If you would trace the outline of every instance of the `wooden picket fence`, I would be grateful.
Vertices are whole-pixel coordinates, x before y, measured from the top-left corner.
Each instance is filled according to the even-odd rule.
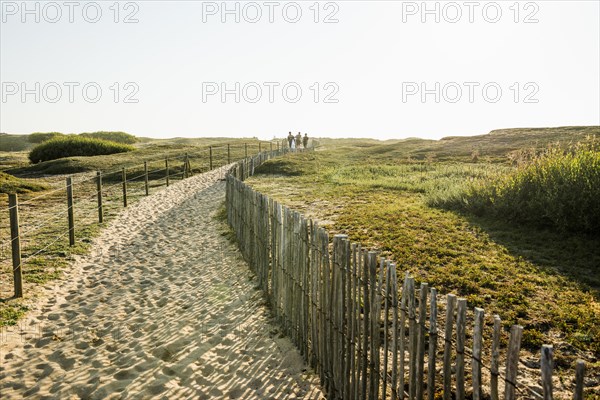
[[[280,152],[270,152],[246,159],[236,164],[227,175],[227,207],[228,223],[235,232],[240,250],[256,275],[259,286],[267,296],[276,319],[285,333],[297,346],[306,362],[317,372],[329,399],[466,399],[480,399],[553,398],[553,347],[545,345],[541,349],[539,387],[537,391],[517,381],[522,326],[512,325],[507,347],[503,348],[503,331],[500,316],[493,316],[493,333],[488,348],[484,349],[484,309],[467,310],[467,301],[450,293],[444,298],[426,283],[420,283],[418,289],[414,278],[406,274],[399,292],[396,264],[362,248],[360,244],[351,243],[345,235],[335,235],[330,246],[330,235],[314,221],[308,219],[249,187],[242,181],[253,174],[256,167]],[[584,362],[577,361],[573,399],[583,399]]]

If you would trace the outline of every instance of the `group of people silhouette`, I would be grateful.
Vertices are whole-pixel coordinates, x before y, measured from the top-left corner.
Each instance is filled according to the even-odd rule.
[[[291,131],[290,131],[287,138],[290,150],[291,149],[299,149],[301,145],[306,149],[308,147],[308,143],[309,139],[306,133],[304,134],[304,138],[300,132],[298,132],[298,134],[294,136]]]

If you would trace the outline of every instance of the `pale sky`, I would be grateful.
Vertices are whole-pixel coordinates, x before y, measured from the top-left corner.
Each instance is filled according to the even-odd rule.
[[[600,1],[415,1],[273,1],[241,2],[163,1],[29,2],[1,0],[0,5],[0,131],[10,133],[57,131],[68,133],[114,129],[148,137],[255,136],[265,139],[300,131],[312,136],[393,138],[483,134],[498,128],[579,125],[600,125]]]

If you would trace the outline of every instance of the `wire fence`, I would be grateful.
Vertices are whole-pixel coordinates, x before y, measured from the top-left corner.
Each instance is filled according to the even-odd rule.
[[[315,222],[259,193],[243,182],[268,156],[257,156],[238,163],[231,168],[227,177],[226,202],[228,222],[234,232],[241,252],[256,275],[258,285],[267,297],[276,319],[285,333],[297,346],[305,361],[317,371],[329,399],[475,399],[553,398],[553,388],[567,384],[564,377],[554,376],[553,346],[545,345],[541,348],[539,373],[533,382],[520,380],[520,350],[523,328],[513,324],[509,334],[503,331],[500,316],[486,316],[484,309],[467,310],[467,301],[452,294],[442,297],[425,282],[417,287],[414,277],[397,278],[397,265],[350,241],[346,235],[335,235],[331,244],[329,233]],[[584,399],[584,362],[578,359],[574,375],[568,384],[575,400]],[[491,338],[485,336],[485,326],[491,327]]]
[[[265,151],[277,150],[283,147],[282,142],[260,142],[238,143],[224,143],[191,150],[152,156],[138,162],[103,171],[81,173],[67,178],[67,182],[38,194],[23,194],[21,199],[15,194],[0,197],[0,281],[2,288],[0,298],[10,298],[9,287],[13,288],[14,297],[23,297],[23,281],[34,283],[44,279],[53,266],[64,265],[73,252],[80,252],[89,242],[95,230],[118,215],[124,207],[157,190],[194,175],[227,165],[234,161]]]

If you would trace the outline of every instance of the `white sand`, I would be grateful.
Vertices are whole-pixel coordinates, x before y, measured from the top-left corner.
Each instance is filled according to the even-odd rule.
[[[95,243],[90,254],[77,260],[63,279],[55,282],[45,290],[35,308],[25,317],[20,326],[2,332],[0,339],[0,398],[58,398],[63,399],[146,398],[319,399],[324,398],[313,373],[307,372],[298,352],[271,322],[261,293],[254,288],[247,265],[235,247],[221,235],[225,225],[213,218],[224,198],[225,183],[217,180],[224,175],[221,169],[182,181],[131,206],[105,230]]]

